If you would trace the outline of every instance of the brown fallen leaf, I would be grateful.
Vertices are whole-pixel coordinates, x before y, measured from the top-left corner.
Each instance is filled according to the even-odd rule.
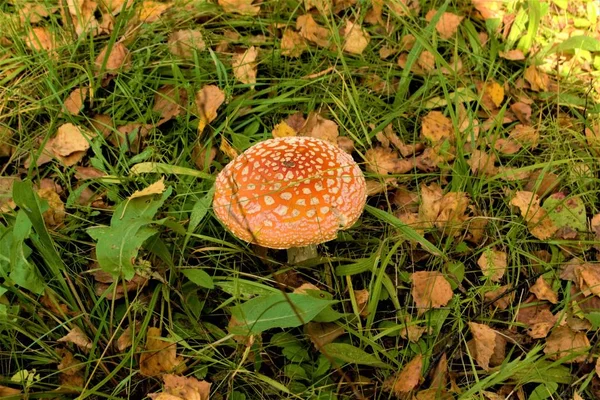
[[[8,127],[0,126],[0,157],[9,157],[13,152],[13,148],[12,140],[14,136],[14,131]]]
[[[53,6],[48,6],[47,4],[39,3],[29,3],[21,4],[17,3],[14,5],[20,8],[18,10],[20,22],[26,26],[28,26],[24,24],[32,25],[41,22],[45,18],[49,16],[57,11],[57,7]]]
[[[511,283],[506,285],[502,286],[497,289],[485,292],[484,297],[487,302],[492,301],[494,302],[492,304],[502,310],[507,309],[512,303],[515,297],[515,293],[512,289]],[[512,291],[511,292],[507,294],[508,291]]]
[[[82,330],[77,326],[76,326],[70,330],[68,334],[61,338],[56,341],[60,342],[73,343],[82,350],[87,353],[92,347],[92,342]]]
[[[296,21],[296,28],[301,36],[307,40],[316,44],[322,47],[329,47],[330,43],[330,34],[329,30],[317,24],[316,22],[310,14],[306,14],[298,17]]]
[[[400,330],[400,337],[414,343],[417,343],[423,334],[427,332],[427,328],[412,324],[407,321],[407,325]]]
[[[487,248],[481,255],[477,262],[478,266],[482,269],[484,275],[490,278],[491,281],[496,282],[500,281],[504,275],[506,271],[507,267],[507,255],[505,252]]]
[[[471,0],[473,6],[481,15],[485,19],[492,19],[501,18],[505,15],[504,8],[505,0]]]
[[[223,9],[226,13],[233,13],[242,15],[253,16],[257,15],[260,11],[260,5],[256,5],[254,0],[218,0],[218,3]]]
[[[370,40],[370,35],[359,25],[348,20],[344,28],[343,35],[344,39],[343,50],[349,53],[358,55],[362,54],[365,49],[368,45]]]
[[[423,50],[420,54],[417,60],[417,65],[421,68],[421,72],[417,69],[412,71],[417,74],[421,74],[424,72],[430,72],[434,71],[436,66],[435,57],[432,53],[427,50]]]
[[[421,373],[423,365],[423,357],[419,354],[406,364],[400,372],[386,379],[383,384],[384,390],[392,391],[396,396],[400,397],[404,394],[413,390],[418,386],[421,379]]]
[[[346,333],[342,326],[338,326],[337,324],[333,323],[328,323],[310,322],[304,325],[304,331],[317,350],[328,344],[333,342],[338,337]]]
[[[102,70],[104,64],[104,71],[111,73],[115,73],[122,69],[127,71],[131,66],[130,55],[129,51],[124,44],[117,42],[109,50],[109,45],[105,46],[98,55],[95,60],[95,65],[98,70]]]
[[[411,294],[418,310],[419,315],[432,308],[439,308],[445,306],[452,299],[453,295],[452,289],[450,284],[442,274],[438,272],[420,271],[412,274],[411,277],[412,284],[411,289]]]
[[[297,131],[298,136],[304,136],[316,138],[328,141],[335,144],[339,135],[338,129],[338,125],[333,121],[325,118],[316,112],[310,112],[302,127],[302,128]]]
[[[367,171],[375,173],[382,176],[390,174],[401,174],[410,171],[413,167],[413,162],[410,160],[400,158],[397,153],[388,148],[378,147],[373,147],[375,148],[368,149],[365,154],[366,168]]]
[[[56,352],[61,358],[61,360],[57,367],[60,373],[59,378],[60,386],[83,387],[84,385],[84,380],[83,371],[85,367],[85,363],[76,359],[70,351],[59,347]]]
[[[98,22],[95,17],[95,12],[98,5],[94,0],[71,0],[66,3],[76,34],[80,37],[85,33],[94,30],[98,27]]]
[[[488,326],[479,323],[469,322],[468,324],[474,340],[474,354],[471,355],[482,369],[489,371],[490,360],[494,354],[496,343],[497,332]]]
[[[425,226],[434,227],[441,231],[445,236],[455,236],[460,232],[468,218],[466,214],[469,205],[469,201],[466,193],[460,192],[449,192],[444,194],[441,188],[435,183],[428,185],[421,185],[421,203],[419,207],[419,219]]]
[[[525,57],[526,58],[524,54],[521,50],[515,50],[510,50],[505,52],[500,50],[499,55],[500,57],[505,59],[514,61],[525,60]]]
[[[139,331],[141,327],[141,322],[140,324],[138,320],[135,324],[124,329],[122,334],[118,338],[116,343],[116,347],[118,351],[122,352],[126,349],[132,346],[134,337]]]
[[[486,83],[477,82],[477,87],[479,91],[482,96],[482,103],[487,109],[492,110],[499,108],[501,106],[504,99],[504,87],[497,82],[492,80],[493,81],[485,82]]]
[[[550,335],[546,340],[546,345],[544,349],[544,353],[554,360],[558,360],[564,357],[568,357],[568,360],[562,362],[566,363],[581,362],[585,362],[588,356],[587,350],[589,350],[590,344],[585,332],[575,332],[567,326],[556,326],[552,331]],[[572,357],[574,353],[579,353],[579,355]]]
[[[456,33],[461,22],[464,18],[463,16],[459,16],[453,13],[448,12],[444,12],[438,21],[435,26],[436,30],[440,35],[441,39],[450,39]],[[437,13],[437,9],[432,9],[426,14],[425,18],[429,23]]]
[[[522,124],[527,124],[531,122],[532,109],[530,105],[523,102],[516,102],[510,106],[510,110],[512,111]]]
[[[526,191],[517,191],[510,203],[512,205],[518,207],[528,226],[530,233],[535,237],[541,240],[549,239],[558,229],[553,223],[551,219],[547,215],[547,213],[540,205],[539,195]]]
[[[600,298],[600,267],[598,264],[584,263],[584,264],[576,266],[574,272],[577,282],[584,296],[589,296],[594,295]]]
[[[39,197],[47,202],[49,207],[42,215],[45,223],[50,228],[55,229],[59,227],[63,224],[66,215],[65,206],[56,190],[52,188],[40,188],[37,192]]]
[[[454,128],[450,119],[446,117],[439,111],[432,111],[421,119],[421,135],[423,139],[426,139],[432,142],[440,142],[446,140],[454,141]]]
[[[495,164],[497,160],[495,154],[489,154],[483,151],[479,150],[473,150],[470,159],[466,162],[470,167],[473,174],[478,175],[489,176],[493,176],[497,174],[498,170]]]
[[[524,79],[530,84],[531,90],[544,92],[548,91],[548,89],[550,82],[549,76],[545,73],[540,71],[533,65],[531,65],[525,70],[524,75]]]
[[[85,87],[81,88],[77,88],[72,91],[64,102],[64,110],[72,115],[78,115],[82,109],[85,101],[87,98],[89,91],[89,87]]]
[[[140,372],[146,376],[156,376],[166,372],[177,370],[181,370],[185,368],[185,364],[183,358],[177,356],[176,343],[171,343],[161,336],[161,329],[154,327],[149,327],[146,334],[146,342],[144,351],[140,354]]]
[[[539,300],[547,300],[553,304],[558,304],[558,295],[541,275],[536,281],[535,284],[530,287],[530,292],[534,294]]]
[[[296,58],[301,56],[301,55],[308,47],[304,38],[297,32],[291,29],[286,29],[283,33],[280,46],[282,55]]]
[[[536,148],[539,140],[539,134],[538,130],[531,126],[520,124],[516,124],[513,128],[509,134],[509,139],[518,143],[522,146],[529,148]]]
[[[138,21],[145,23],[151,23],[156,21],[160,19],[163,13],[169,9],[173,4],[169,2],[163,2],[147,0],[141,2],[138,7]]]
[[[179,30],[172,32],[169,36],[167,44],[170,53],[178,57],[186,59],[193,59],[196,51],[199,52],[205,50],[206,46],[202,33],[198,30]]]
[[[197,92],[195,97],[196,105],[199,116],[198,134],[202,133],[205,127],[217,117],[217,110],[223,103],[225,99],[225,94],[221,89],[214,85],[206,85]]]
[[[234,55],[231,60],[234,76],[242,83],[250,85],[250,88],[253,89],[256,82],[257,72],[257,64],[256,60],[258,56],[258,51],[256,47],[252,46],[243,53]]]
[[[188,97],[185,88],[177,88],[172,85],[165,85],[158,89],[158,90],[154,97],[154,103],[152,111],[160,114],[161,119],[157,125],[159,125],[176,117],[184,111],[187,104]]]
[[[193,377],[185,377],[169,374],[164,374],[163,379],[164,383],[163,392],[159,393],[154,393],[147,395],[154,400],[209,400],[211,383],[204,381],[200,381]]]
[[[115,281],[111,274],[98,270],[98,264],[94,263],[90,266],[90,270],[96,270],[92,273],[96,281],[95,290],[96,295],[101,296],[107,300],[119,299],[125,297],[126,293],[136,290],[140,290],[142,288],[148,283],[149,279],[138,274],[135,274],[131,280],[123,282],[119,282],[114,286]]]
[[[360,317],[365,317],[369,315],[368,308],[369,292],[366,288],[361,290],[354,290],[354,295],[357,305]]]
[[[22,390],[8,387],[1,385],[0,386],[0,397],[16,396],[22,393]]]
[[[39,52],[42,51],[50,52],[55,50],[56,45],[54,37],[47,27],[33,27],[26,38],[24,43],[31,49]]]
[[[209,169],[211,165],[217,154],[218,150],[216,146],[204,146],[199,143],[193,148],[192,154],[192,159],[197,168],[203,171],[205,171]]]
[[[8,213],[17,207],[12,198],[12,191],[13,185],[15,181],[20,181],[19,177],[8,177],[0,176],[0,212],[4,212]]]

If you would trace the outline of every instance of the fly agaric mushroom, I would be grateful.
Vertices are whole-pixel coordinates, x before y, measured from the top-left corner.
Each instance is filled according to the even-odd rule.
[[[238,238],[267,248],[284,249],[314,245],[334,239],[338,231],[346,229],[353,225],[362,213],[366,200],[366,183],[361,170],[350,155],[327,141],[308,137],[284,137],[264,141],[252,146],[233,160],[221,171],[216,180],[213,207],[217,218]]]

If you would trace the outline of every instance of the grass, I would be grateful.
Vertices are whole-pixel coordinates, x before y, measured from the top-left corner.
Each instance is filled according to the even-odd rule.
[[[282,56],[276,24],[293,27],[304,7],[294,2],[264,2],[260,18],[226,14],[215,4],[193,1],[187,10],[178,2],[157,22],[133,25],[134,10],[120,12],[110,35],[77,35],[57,12],[36,23],[19,22],[16,5],[0,4],[1,35],[11,43],[0,47],[0,127],[11,131],[11,154],[0,159],[2,174],[39,184],[48,179],[61,186],[67,214],[63,225],[55,229],[42,222],[46,204],[24,186],[18,204],[32,224],[22,239],[26,259],[45,285],[39,294],[12,283],[0,267],[0,385],[19,388],[31,398],[136,399],[161,390],[161,379],[140,374],[140,354],[144,353],[148,327],[159,327],[187,364],[185,375],[211,381],[213,398],[250,399],[259,398],[326,399],[394,397],[381,386],[418,354],[424,355],[421,390],[433,381],[430,374],[445,353],[455,389],[453,399],[485,398],[485,392],[522,391],[532,398],[571,398],[574,392],[588,399],[597,398],[600,383],[592,368],[597,352],[597,331],[585,331],[592,345],[590,362],[562,363],[543,354],[544,340],[529,339],[516,315],[529,296],[528,289],[541,274],[556,278],[559,266],[574,255],[595,262],[598,253],[591,248],[583,252],[564,239],[539,240],[531,235],[522,217],[509,205],[509,192],[524,189],[527,181],[477,175],[470,172],[472,127],[456,136],[455,159],[427,172],[416,170],[394,176],[398,183],[418,194],[421,184],[439,183],[445,191],[464,192],[487,223],[485,240],[474,244],[434,229],[425,232],[426,242],[394,217],[393,190],[369,197],[369,207],[355,227],[318,248],[322,257],[293,268],[285,264],[285,252],[261,250],[236,239],[223,229],[207,206],[214,177],[230,159],[222,152],[196,177],[184,169],[196,169],[194,147],[209,149],[226,141],[239,151],[271,137],[273,126],[294,113],[317,111],[338,124],[340,134],[354,140],[356,158],[366,170],[367,151],[378,145],[376,134],[390,124],[406,143],[421,142],[421,118],[431,111],[431,99],[443,100],[450,106],[435,108],[445,113],[459,132],[457,88],[468,88],[477,98],[465,104],[468,118],[477,118],[484,110],[474,82],[498,81],[510,89],[505,99],[521,94],[516,88],[529,62],[504,61],[499,53],[510,48],[494,34],[483,47],[477,33],[487,30],[483,21],[467,17],[452,40],[442,40],[423,17],[430,8],[466,15],[474,11],[468,2],[424,1],[421,16],[401,17],[390,14],[390,32],[366,24],[372,41],[361,56],[311,45],[300,59]],[[589,218],[599,212],[598,149],[587,144],[584,129],[599,110],[586,82],[562,79],[558,92],[532,93],[535,124],[541,133],[538,147],[499,157],[498,166],[557,174],[559,190],[582,199]],[[230,308],[258,295],[267,295],[279,289],[280,271],[290,286],[311,282],[339,302],[333,308],[344,315],[335,322],[346,333],[335,342],[353,345],[386,365],[376,366],[358,358],[330,366],[332,352],[316,350],[301,327],[268,330],[248,344],[228,332]],[[86,229],[111,223],[112,211],[132,193],[156,181],[162,174],[172,191],[156,215],[158,235],[152,236],[139,252],[135,270],[150,280],[119,300],[109,295],[127,283],[121,278],[104,293],[97,292],[95,244]],[[25,160],[40,156],[40,147],[55,135],[57,127],[68,122],[93,130],[92,119],[98,114],[110,115],[115,127],[134,122],[153,126],[141,143],[115,143],[98,135],[80,165],[94,166],[112,177],[83,181],[76,178],[74,168],[51,162],[39,167]],[[410,274],[417,271],[439,271],[452,278],[453,299],[445,306],[419,315],[410,293]],[[481,370],[466,344],[471,337],[468,322],[490,325],[509,339],[505,358],[489,371]],[[255,91],[237,81],[230,67],[230,55],[213,50],[229,31],[240,35],[230,43],[230,53],[255,44],[261,48]],[[195,92],[207,83],[219,86],[227,97],[214,122],[199,136],[192,101]],[[131,54],[131,68],[117,72],[108,82],[93,63],[105,44],[113,45],[129,33],[125,43]],[[177,29],[200,29],[210,47],[185,61],[168,53],[167,35]],[[157,127],[159,115],[151,110],[159,87],[168,84],[188,93],[188,102],[179,116]],[[507,271],[500,284],[483,277],[476,261],[489,248],[501,249],[509,255]],[[362,21],[369,7],[359,6],[317,17],[318,23],[330,29],[338,49],[344,40],[338,32],[345,18]],[[30,51],[23,39],[32,25],[48,27],[61,43],[54,53]],[[396,46],[407,33],[416,38],[404,69],[377,54],[382,44]],[[80,116],[62,112],[64,99],[77,87],[89,87],[92,94]],[[65,347],[74,354],[83,384],[69,386],[58,367]],[[486,291],[510,283],[515,298],[504,311],[491,307]],[[554,281],[561,298],[552,313],[576,313],[571,303],[571,281]],[[422,77],[409,71],[424,49],[432,53],[439,67]],[[27,225],[15,210],[0,214],[0,239],[7,240],[7,232]],[[90,340],[89,350],[57,341],[77,326]],[[77,203],[83,187],[102,195],[108,208]],[[373,73],[398,89],[379,93],[366,86],[365,79]],[[168,165],[161,173],[131,174],[133,165],[149,162]],[[427,332],[413,344],[400,336],[410,325],[425,328]],[[368,315],[363,318],[353,290],[369,290]],[[443,74],[440,69],[454,56],[462,58],[463,71]],[[120,350],[116,345],[124,330],[137,326],[130,346]],[[183,269],[204,270],[200,286],[184,276]],[[496,124],[482,136],[505,136],[509,125]],[[10,382],[11,377],[21,371],[35,371],[30,381]],[[6,258],[10,248],[0,247],[4,268],[15,268],[17,260]],[[367,179],[382,181],[384,177],[368,172]],[[501,117],[509,105],[507,100],[498,112]],[[188,228],[194,217],[198,226]]]

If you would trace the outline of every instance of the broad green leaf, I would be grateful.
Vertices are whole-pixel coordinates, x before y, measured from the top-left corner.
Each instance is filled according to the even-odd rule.
[[[205,196],[200,199],[195,203],[191,212],[189,225],[188,226],[188,232],[193,233],[201,221],[203,220],[211,206],[213,198],[214,192],[214,185]]]
[[[260,283],[238,278],[228,278],[225,280],[221,280],[217,277],[213,277],[214,285],[218,287],[225,292],[237,298],[243,299],[247,299],[253,296],[264,295],[268,295],[279,292],[279,290],[269,286]],[[220,279],[224,279],[221,276]]]
[[[199,286],[210,289],[214,289],[214,285],[212,277],[204,271],[200,269],[184,269],[180,271],[190,280],[190,281]]]
[[[32,224],[23,210],[19,210],[12,231],[12,242],[10,245],[10,272],[9,277],[14,283],[37,294],[41,294],[44,289],[44,282],[37,268],[27,259],[31,253],[31,249],[23,242],[31,235]]]
[[[308,295],[292,293],[286,295],[280,292],[269,295],[257,297],[237,306],[231,308],[232,317],[236,319],[236,326],[231,328],[230,331],[237,334],[256,334],[271,328],[281,328],[296,327],[309,322],[324,309],[329,305],[333,304],[335,301],[316,298]]]
[[[149,225],[161,223],[152,219],[172,191],[169,186],[159,199],[154,199],[150,196],[136,198],[120,203],[113,213],[110,227],[93,227],[87,229],[87,233],[97,241],[96,250],[97,261],[102,270],[109,273],[115,277],[121,275],[127,280],[132,279],[135,274],[135,263],[139,250],[145,241],[159,231]]]
[[[322,352],[328,356],[345,362],[350,363],[375,366],[380,367],[389,367],[389,365],[383,362],[375,356],[366,352],[363,350],[352,345],[344,343],[329,343],[322,347]]]
[[[307,380],[309,379],[305,369],[301,366],[297,364],[288,364],[284,366],[284,373],[288,378],[292,380],[296,380],[300,379]]]
[[[568,228],[575,231],[584,232],[587,230],[587,220],[585,203],[583,201],[580,197],[573,197],[567,198],[565,194],[559,192],[552,195],[545,200],[542,207],[548,212],[548,215],[556,227],[561,228]]]
[[[377,253],[373,253],[370,257],[366,258],[358,259],[353,263],[336,267],[335,274],[339,276],[352,275],[361,273],[373,270],[376,266],[377,261],[378,263],[378,257]]]
[[[600,40],[592,37],[583,35],[574,36],[567,39],[561,43],[556,47],[556,51],[558,52],[575,50],[578,49],[596,52],[600,51]]]
[[[367,205],[365,208],[370,214],[383,221],[397,228],[406,238],[419,243],[424,249],[432,254],[446,259],[446,256],[434,245],[413,229],[408,226],[395,216],[383,210]]]
[[[532,392],[528,398],[530,400],[544,400],[550,398],[552,398],[558,387],[558,383],[554,382],[547,382],[537,386]]]

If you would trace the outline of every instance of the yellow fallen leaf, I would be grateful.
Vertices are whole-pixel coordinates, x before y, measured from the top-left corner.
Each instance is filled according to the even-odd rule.
[[[328,47],[330,43],[330,34],[329,30],[317,24],[316,22],[310,14],[302,15],[297,18],[296,24],[296,28],[299,32],[301,36],[307,40],[312,42],[322,47]]]
[[[201,51],[206,48],[206,44],[200,31],[196,30],[179,30],[171,33],[169,36],[167,44],[170,53],[176,56],[187,59],[193,59],[195,51]]]
[[[141,197],[163,193],[166,189],[164,182],[164,176],[161,179],[145,188],[140,190],[138,190],[131,194],[128,198],[130,200]]]
[[[233,159],[239,155],[239,152],[231,146],[231,145],[227,140],[223,139],[220,146],[219,150],[226,155],[231,159]]]
[[[148,396],[154,400],[209,400],[211,383],[204,381],[200,381],[193,377],[185,377],[169,374],[163,376],[164,383],[163,392],[151,394]]]
[[[298,135],[316,138],[329,141],[329,142],[336,143],[339,133],[338,125],[333,121],[325,118],[315,112],[311,112],[308,116],[302,128],[298,131]]]
[[[292,57],[300,57],[303,52],[307,49],[307,45],[304,38],[297,32],[291,29],[286,29],[283,33],[281,41],[281,47],[282,55]]]
[[[82,330],[76,325],[73,329],[71,329],[67,335],[57,340],[59,342],[64,342],[73,343],[83,351],[88,352],[92,347],[92,342]]]
[[[225,99],[225,94],[221,89],[214,85],[206,85],[197,92],[195,97],[197,110],[199,115],[199,120],[198,133],[202,133],[205,127],[217,117],[217,109],[221,106]]]
[[[172,5],[170,2],[164,3],[156,1],[143,1],[139,6],[139,12],[138,17],[140,22],[144,22],[149,23],[157,21],[165,11],[169,9]]]
[[[446,140],[454,140],[454,129],[452,123],[449,118],[445,117],[440,111],[432,111],[422,118],[421,134],[424,139],[428,139],[432,142],[440,142]]]
[[[490,278],[491,281],[496,282],[500,281],[504,275],[506,271],[507,267],[507,255],[505,252],[492,249],[486,249],[481,255],[477,262],[478,266],[482,269],[484,275]]]
[[[49,208],[42,214],[44,221],[47,226],[51,228],[55,228],[63,224],[66,215],[65,206],[59,195],[54,188],[50,187],[45,188],[40,188],[37,193],[40,198],[46,200],[48,204]]]
[[[69,114],[74,115],[78,115],[83,107],[84,102],[87,98],[89,91],[89,87],[85,87],[81,88],[77,88],[72,91],[67,98],[64,103],[64,108]]]
[[[260,11],[260,5],[254,5],[254,0],[218,0],[218,3],[223,9],[226,13],[234,13],[242,15],[253,16],[257,15]]]
[[[421,372],[423,365],[423,357],[419,354],[406,364],[400,372],[385,380],[383,387],[386,390],[391,390],[396,396],[401,397],[402,395],[411,391],[417,387],[421,379]]]
[[[453,295],[452,289],[449,283],[443,275],[438,272],[420,271],[412,274],[411,279],[412,283],[411,294],[418,310],[416,311],[420,315],[432,308],[439,308],[445,306],[452,299]]]
[[[568,360],[563,362],[570,363],[585,362],[588,356],[588,352],[590,347],[590,342],[585,332],[576,332],[572,330],[567,326],[556,326],[552,331],[550,335],[546,340],[546,345],[544,349],[544,353],[554,360],[557,360],[569,356]],[[573,354],[579,354],[574,357]]]
[[[170,372],[176,370],[183,369],[185,366],[183,358],[177,356],[176,343],[172,343],[160,336],[161,330],[155,327],[149,327],[147,331],[145,348],[140,357],[140,373],[146,376],[156,376],[166,372]]]
[[[256,83],[257,71],[257,64],[256,60],[258,55],[258,51],[256,47],[252,46],[243,53],[234,55],[232,58],[232,65],[234,76],[242,83],[250,85],[251,89],[254,89],[254,84]]]
[[[276,125],[272,131],[272,136],[275,138],[285,137],[296,136],[296,131],[291,127],[284,121],[283,121]]]
[[[474,344],[475,354],[470,354],[472,356],[480,367],[487,371],[489,370],[490,359],[492,358],[496,345],[497,332],[488,326],[479,323],[469,322],[468,324],[474,340]]]
[[[368,45],[370,40],[369,34],[357,24],[352,22],[348,20],[345,25],[343,34],[344,40],[343,50],[349,53],[358,55],[362,54],[365,49]]]
[[[496,107],[500,107],[504,98],[504,87],[497,82],[493,81],[488,83],[484,87],[484,93],[488,95],[491,100]]]
[[[548,90],[549,81],[549,77],[546,73],[539,71],[533,64],[525,70],[524,75],[524,79],[530,84],[531,90],[536,91],[542,91],[544,92]]]
[[[67,3],[70,16],[74,26],[76,34],[80,36],[93,29],[97,28],[98,24],[94,14],[98,5],[94,0],[68,0]]]
[[[538,300],[547,300],[553,304],[558,304],[558,296],[557,294],[548,283],[541,275],[536,281],[535,284],[530,287],[529,291],[536,296]]]

